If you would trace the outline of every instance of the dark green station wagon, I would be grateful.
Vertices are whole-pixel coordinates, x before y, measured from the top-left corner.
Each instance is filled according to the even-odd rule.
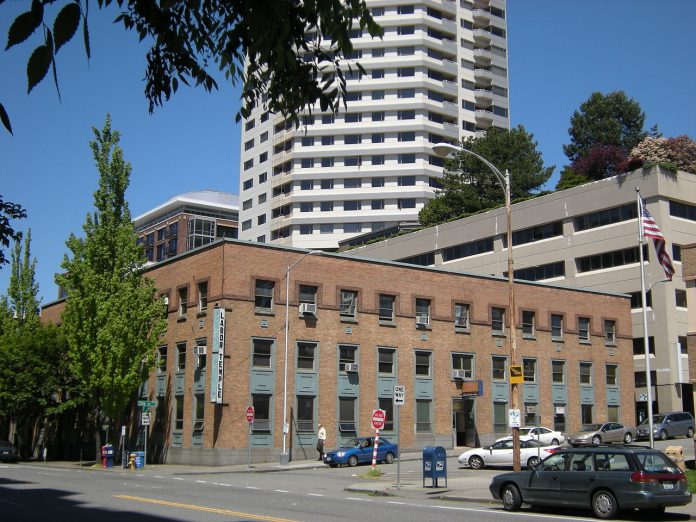
[[[666,507],[686,505],[691,501],[692,495],[688,488],[686,476],[672,460],[660,451],[641,446],[624,446],[612,445],[581,448],[565,448],[546,458],[532,469],[525,471],[500,474],[493,478],[489,488],[494,498],[502,500],[504,508],[509,511],[519,510],[522,504],[591,509],[597,518],[606,519],[614,518],[620,510],[635,509],[648,510],[656,514],[664,512]]]

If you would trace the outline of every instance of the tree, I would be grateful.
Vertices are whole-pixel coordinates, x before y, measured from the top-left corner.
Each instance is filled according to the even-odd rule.
[[[621,91],[616,91],[605,95],[596,91],[573,113],[569,130],[571,143],[563,146],[564,152],[572,164],[571,168],[578,174],[594,179],[600,179],[612,175],[618,163],[625,160],[629,151],[649,134],[644,130],[645,115],[638,103]],[[602,163],[609,169],[598,177],[596,173],[589,175]],[[583,164],[578,162],[591,156],[595,159]],[[658,134],[657,128],[653,126],[652,133]],[[585,167],[589,167],[590,171],[580,171]],[[617,152],[623,151],[623,156]],[[610,156],[614,159],[608,162]]]
[[[36,260],[31,258],[31,235],[29,230],[25,238],[23,252],[20,242],[16,242],[11,257],[11,274],[7,296],[0,299],[0,357],[3,362],[0,366],[0,415],[11,422],[22,454],[31,453],[32,435],[38,433],[37,427],[47,416],[67,406],[65,391],[70,389],[72,379],[66,363],[66,352],[60,330],[52,325],[42,325],[38,315],[38,285],[35,281]]]
[[[210,71],[214,66],[233,84],[242,83],[243,107],[236,117],[247,116],[255,105],[261,103],[272,112],[281,114],[297,124],[299,112],[317,102],[322,110],[338,110],[341,101],[345,102],[345,79],[340,67],[342,60],[352,53],[351,32],[353,28],[368,32],[372,36],[381,36],[382,30],[374,21],[364,0],[306,0],[302,2],[291,0],[257,0],[250,2],[215,0],[154,2],[149,0],[97,0],[98,7],[104,9],[115,3],[121,11],[115,21],[136,34],[141,41],[149,37],[153,43],[147,54],[146,89],[150,112],[177,91],[179,83],[201,85],[209,91],[218,87]],[[77,2],[70,0],[51,2],[32,0],[30,8],[15,19],[10,27],[6,50],[25,41],[39,28],[42,35],[27,64],[27,80],[29,93],[51,70],[58,94],[57,53],[76,34],[81,24],[86,56],[90,58],[88,15],[89,1]],[[0,120],[11,133],[10,117],[0,103]],[[51,23],[46,12],[50,4],[58,12]],[[309,33],[317,35],[315,40],[305,38]]]
[[[639,161],[641,166],[660,165],[670,170],[675,171],[679,169],[693,173],[696,173],[696,142],[688,136],[684,135],[673,138],[653,137],[648,136],[635,147],[631,150],[630,159]]]
[[[20,241],[22,236],[21,232],[13,229],[10,220],[15,219],[22,219],[26,218],[26,211],[18,204],[3,200],[0,194],[0,245],[5,248],[10,247],[10,240]],[[0,249],[0,267],[8,262],[1,247]]]
[[[138,245],[125,195],[129,183],[131,167],[124,159],[119,145],[120,134],[112,129],[108,115],[103,130],[93,129],[96,138],[90,144],[100,177],[98,190],[94,193],[95,213],[87,215],[83,228],[84,239],[71,235],[66,244],[73,257],[66,255],[62,264],[63,273],[57,276],[57,283],[67,291],[66,306],[62,318],[62,326],[69,347],[70,363],[89,401],[95,426],[97,451],[101,445],[100,426],[105,418],[116,420],[119,425],[124,409],[140,384],[146,380],[155,363],[155,346],[165,327],[163,303],[155,297],[156,291],[153,282],[142,274],[145,261],[142,248]]]
[[[434,198],[428,202],[419,214],[419,221],[425,226],[430,226],[471,213],[495,207],[505,203],[505,193],[490,168],[474,157],[465,153],[458,153],[453,160],[447,163],[447,169],[441,181],[442,187]],[[473,151],[489,161],[504,173],[506,169],[510,171],[511,199],[527,198],[548,180],[555,167],[544,168],[542,156],[533,137],[521,125],[511,130],[492,128],[482,137],[469,137],[461,142],[462,148]]]

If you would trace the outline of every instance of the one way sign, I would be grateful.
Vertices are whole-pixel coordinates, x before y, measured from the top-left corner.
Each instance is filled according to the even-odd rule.
[[[404,405],[405,401],[405,387],[401,385],[395,385],[394,388],[394,397],[393,402],[395,406],[400,406]]]

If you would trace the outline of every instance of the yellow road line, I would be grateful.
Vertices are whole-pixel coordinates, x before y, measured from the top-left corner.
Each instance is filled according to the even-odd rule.
[[[194,510],[227,515],[232,515],[257,520],[273,522],[297,522],[291,520],[268,516],[259,515],[223,509],[213,508],[203,506],[179,503],[155,499],[124,495],[114,495],[115,498],[160,505],[179,508]]]

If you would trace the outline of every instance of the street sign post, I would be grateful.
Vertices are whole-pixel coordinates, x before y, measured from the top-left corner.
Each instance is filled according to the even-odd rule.
[[[395,428],[396,430],[397,458],[397,481],[396,486],[397,490],[400,489],[400,407],[405,404],[405,386],[401,385],[395,385],[394,388],[393,403],[396,407],[396,424]]]
[[[376,465],[377,452],[379,437],[379,430],[384,428],[386,420],[386,411],[379,409],[372,411],[372,424],[375,430],[376,430],[374,439],[373,452],[372,465],[372,469],[374,469]]]
[[[251,468],[251,446],[252,428],[253,422],[255,418],[255,410],[253,406],[248,406],[245,413],[249,428],[248,441],[248,467]]]
[[[147,408],[156,406],[156,402],[154,401],[140,400],[138,401],[137,402],[137,406]]]
[[[150,413],[148,412],[142,412],[141,417],[141,425],[144,426],[149,426],[151,422]]]

